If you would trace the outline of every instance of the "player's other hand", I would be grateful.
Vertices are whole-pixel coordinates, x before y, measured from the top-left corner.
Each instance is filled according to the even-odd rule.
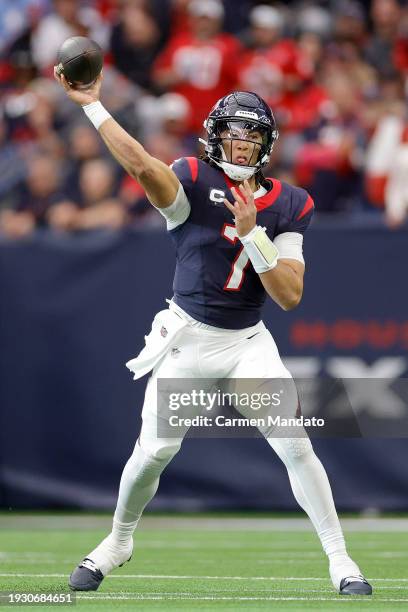
[[[62,86],[70,99],[77,104],[83,106],[90,104],[99,100],[102,81],[103,77],[102,71],[94,83],[87,89],[76,89],[69,85],[64,75],[59,75],[57,72],[57,67],[54,67],[54,77]]]
[[[234,204],[231,204],[228,200],[224,198],[224,203],[234,216],[238,236],[241,237],[245,236],[255,227],[257,210],[254,201],[254,196],[248,181],[246,179],[238,188],[232,187],[231,191],[235,199]]]

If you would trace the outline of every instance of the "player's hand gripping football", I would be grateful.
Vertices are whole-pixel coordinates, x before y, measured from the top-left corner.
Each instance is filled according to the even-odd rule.
[[[57,72],[57,67],[54,67],[54,77],[62,86],[71,100],[75,103],[82,106],[98,101],[100,96],[100,92],[103,76],[102,71],[93,84],[87,89],[76,89],[70,86],[63,74],[59,75]]]
[[[224,203],[234,216],[238,236],[241,237],[245,236],[255,227],[257,211],[254,201],[254,195],[248,181],[246,179],[238,188],[232,187],[231,191],[236,200],[233,205],[224,197]]]

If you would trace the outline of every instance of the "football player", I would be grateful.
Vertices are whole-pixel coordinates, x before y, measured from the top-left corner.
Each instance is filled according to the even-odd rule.
[[[282,363],[275,342],[261,320],[261,308],[267,294],[286,311],[295,307],[302,297],[304,268],[302,241],[313,212],[313,200],[304,190],[264,176],[262,170],[269,160],[278,132],[272,111],[258,95],[248,92],[234,92],[220,99],[209,114],[204,124],[207,134],[205,159],[189,158],[179,159],[170,167],[153,157],[113,119],[99,101],[101,78],[86,92],[70,88],[64,77],[56,75],[70,99],[81,106],[118,162],[142,185],[152,205],[164,216],[176,249],[176,266],[173,297],[168,308],[156,315],[145,347],[138,357],[127,364],[137,378],[152,370],[147,386],[142,415],[142,428],[133,452],[123,471],[112,531],[97,547],[84,558],[70,576],[69,585],[73,590],[96,590],[107,574],[130,559],[133,548],[133,533],[146,505],[156,493],[161,473],[178,451],[187,428],[178,430],[179,436],[158,437],[157,390],[157,379],[173,378],[238,379],[244,378],[291,379],[290,374]],[[301,437],[287,438],[263,432],[267,441],[286,466],[295,498],[311,519],[329,561],[329,572],[335,589],[341,594],[369,595],[373,591],[356,564],[348,555],[326,473],[305,431]],[[172,351],[177,339],[178,353]]]

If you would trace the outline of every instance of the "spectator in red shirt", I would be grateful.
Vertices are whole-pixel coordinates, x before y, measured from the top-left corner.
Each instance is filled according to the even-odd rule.
[[[191,116],[189,128],[197,133],[201,131],[203,121],[212,105],[221,97],[236,86],[237,55],[240,49],[238,41],[232,36],[221,31],[224,9],[219,0],[193,0],[188,7],[190,30],[171,39],[156,63],[153,77],[157,85],[166,90],[173,91],[182,95],[188,100],[194,111]]]
[[[313,66],[308,55],[304,53],[295,40],[282,37],[284,22],[283,13],[276,8],[264,5],[254,7],[250,14],[251,28],[249,34],[248,48],[240,62],[239,77],[239,89],[254,91],[267,100],[274,111],[281,130],[290,131],[299,131],[305,128],[317,115],[319,107],[325,96],[324,91],[310,83],[313,75]]]
[[[257,6],[250,14],[250,28],[246,38],[247,48],[240,63],[239,72],[239,89],[255,92],[271,104],[281,95],[283,76],[281,66],[284,56],[288,52],[287,45],[292,48],[293,42],[280,37],[284,24],[284,19],[282,14],[278,9],[267,6]]]
[[[364,110],[359,89],[350,75],[338,70],[326,75],[325,84],[329,97],[323,106],[319,120],[306,131],[307,142],[298,151],[296,156],[295,175],[297,183],[308,189],[317,203],[320,210],[339,211],[351,209],[357,194],[361,191],[363,155],[367,137],[363,120]]]

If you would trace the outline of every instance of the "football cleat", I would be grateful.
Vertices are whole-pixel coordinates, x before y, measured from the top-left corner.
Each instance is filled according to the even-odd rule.
[[[364,577],[356,563],[346,554],[337,556],[331,558],[329,567],[331,580],[336,591],[341,595],[372,595],[372,588],[371,586]]]
[[[350,576],[342,579],[340,583],[339,594],[342,595],[372,595],[372,587],[364,577],[361,574],[357,576]]]
[[[92,560],[86,557],[75,569],[70,576],[69,583],[70,590],[81,591],[96,591],[104,578],[104,576],[101,571],[97,568]]]
[[[129,546],[123,549],[118,549],[111,541],[111,536],[108,536],[77,566],[70,576],[69,581],[69,586],[72,590],[79,591],[96,591],[107,574],[114,569],[122,566],[131,559],[133,548],[133,540],[129,541]]]
[[[91,559],[85,558],[70,575],[69,584],[70,589],[76,591],[96,591],[104,578],[104,576]],[[123,563],[117,567],[121,567],[125,564]],[[127,560],[130,561],[131,557]]]

